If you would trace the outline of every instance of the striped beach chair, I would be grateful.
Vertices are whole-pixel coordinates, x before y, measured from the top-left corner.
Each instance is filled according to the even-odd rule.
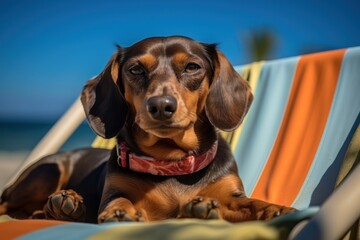
[[[0,217],[0,235],[9,238],[21,237],[21,239],[44,239],[65,237],[71,239],[211,239],[279,239],[285,235],[292,239],[341,239],[353,224],[354,230],[346,236],[351,239],[359,239],[359,232],[356,223],[360,216],[360,168],[358,164],[360,157],[360,47],[351,48],[306,55],[290,58],[256,63],[235,68],[250,82],[255,98],[251,108],[242,126],[230,133],[221,133],[229,142],[234,153],[247,195],[274,203],[292,206],[298,208],[299,212],[282,217],[268,223],[256,222],[232,224],[221,221],[175,220],[147,224],[137,223],[107,224],[99,225],[40,220],[14,220],[4,216]],[[30,165],[39,157],[57,150],[73,130],[85,118],[78,100],[69,111],[54,127],[28,158],[23,167]],[[92,146],[110,148],[114,145],[114,141],[97,138]],[[297,224],[300,220],[311,217],[307,224]],[[320,205],[320,211],[312,207]],[[54,137],[56,142],[50,142]]]
[[[246,192],[253,197],[276,203],[295,207],[300,209],[315,205],[321,205],[334,189],[337,177],[350,141],[359,124],[360,100],[360,48],[353,48],[306,55],[298,57],[255,64],[240,70],[244,72],[255,89],[255,99],[242,129],[238,129],[230,135],[235,135],[235,140],[231,144],[239,166],[240,173],[245,185]]]

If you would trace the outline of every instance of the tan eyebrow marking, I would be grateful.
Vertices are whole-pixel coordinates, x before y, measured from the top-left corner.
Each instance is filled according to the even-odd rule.
[[[143,64],[147,69],[151,69],[155,67],[153,66],[156,66],[157,62],[158,62],[156,58],[156,57],[151,54],[146,54],[144,55],[143,55],[138,58],[142,65]]]

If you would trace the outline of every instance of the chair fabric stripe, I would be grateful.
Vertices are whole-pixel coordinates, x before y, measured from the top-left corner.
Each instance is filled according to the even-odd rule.
[[[114,137],[110,139],[105,139],[99,136],[97,136],[94,140],[91,146],[91,147],[96,148],[112,149],[115,147],[117,140],[116,142],[116,137]]]
[[[343,61],[336,91],[328,122],[316,155],[314,163],[310,170],[308,175],[296,200],[294,201],[293,206],[300,208],[304,208],[310,205],[318,205],[322,203],[328,195],[332,192],[336,182],[336,178],[343,158],[339,153],[355,121],[355,123],[355,127],[359,124],[356,120],[360,110],[360,47],[350,48],[346,51]]]
[[[21,224],[19,220],[9,220],[11,221],[3,222],[1,223],[0,236],[1,239],[15,239],[25,235],[36,231],[45,229],[49,229],[54,226],[65,224],[65,222],[46,220],[21,220]],[[13,231],[5,231],[8,229],[13,229]]]
[[[235,148],[234,154],[237,161],[240,175],[243,181],[246,193],[250,195],[265,164],[270,152],[284,113],[285,108],[289,93],[289,91],[295,71],[295,68],[299,58],[295,57],[286,59],[265,62],[262,67],[259,79],[254,94],[254,100],[244,124],[240,138]]]
[[[240,73],[241,76],[247,80],[251,88],[253,93],[255,92],[257,84],[261,71],[264,61],[259,61],[261,62],[257,62],[241,67],[235,67],[235,70]],[[226,139],[229,142],[232,152],[234,152],[236,148],[243,127],[246,123],[247,119],[247,115],[242,124],[236,129],[230,133],[228,134]]]
[[[74,222],[70,223],[65,222],[55,221],[57,224],[53,226],[36,231],[34,231],[19,238],[16,239],[21,240],[34,240],[32,239],[40,240],[55,239],[59,239],[59,236],[63,236],[65,239],[70,240],[87,239],[98,233],[105,231],[110,228],[117,226],[122,226],[126,228],[130,223],[111,223],[101,224],[77,223]],[[42,220],[46,222],[49,222],[49,220]],[[32,223],[27,225],[32,226]],[[19,227],[19,224],[15,225]]]
[[[310,168],[321,140],[333,100],[341,65],[345,50],[339,50],[328,52],[305,55],[301,57],[298,63],[284,117],[275,142],[266,165],[254,190],[253,197],[280,204],[287,205],[291,205],[299,192]]]

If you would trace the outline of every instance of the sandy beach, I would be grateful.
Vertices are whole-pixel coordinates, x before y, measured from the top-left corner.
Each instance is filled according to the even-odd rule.
[[[15,175],[16,171],[18,170],[22,163],[25,159],[28,153],[26,152],[0,152],[0,192],[2,192],[4,186],[11,177]]]

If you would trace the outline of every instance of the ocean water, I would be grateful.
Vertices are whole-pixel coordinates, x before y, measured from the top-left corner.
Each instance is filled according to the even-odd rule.
[[[37,144],[42,138],[51,128],[55,122],[31,122],[23,121],[25,122],[15,121],[0,121],[0,152],[30,152]],[[95,137],[95,135],[86,122],[85,122],[79,126],[79,127],[68,140],[60,150],[69,150],[86,147],[90,146]]]
[[[28,155],[51,128],[55,122],[50,122],[8,121],[0,120],[0,193],[5,185],[21,167],[24,161]],[[89,147],[95,138],[95,135],[86,122],[83,122],[63,146],[59,151],[71,150],[80,148]]]

